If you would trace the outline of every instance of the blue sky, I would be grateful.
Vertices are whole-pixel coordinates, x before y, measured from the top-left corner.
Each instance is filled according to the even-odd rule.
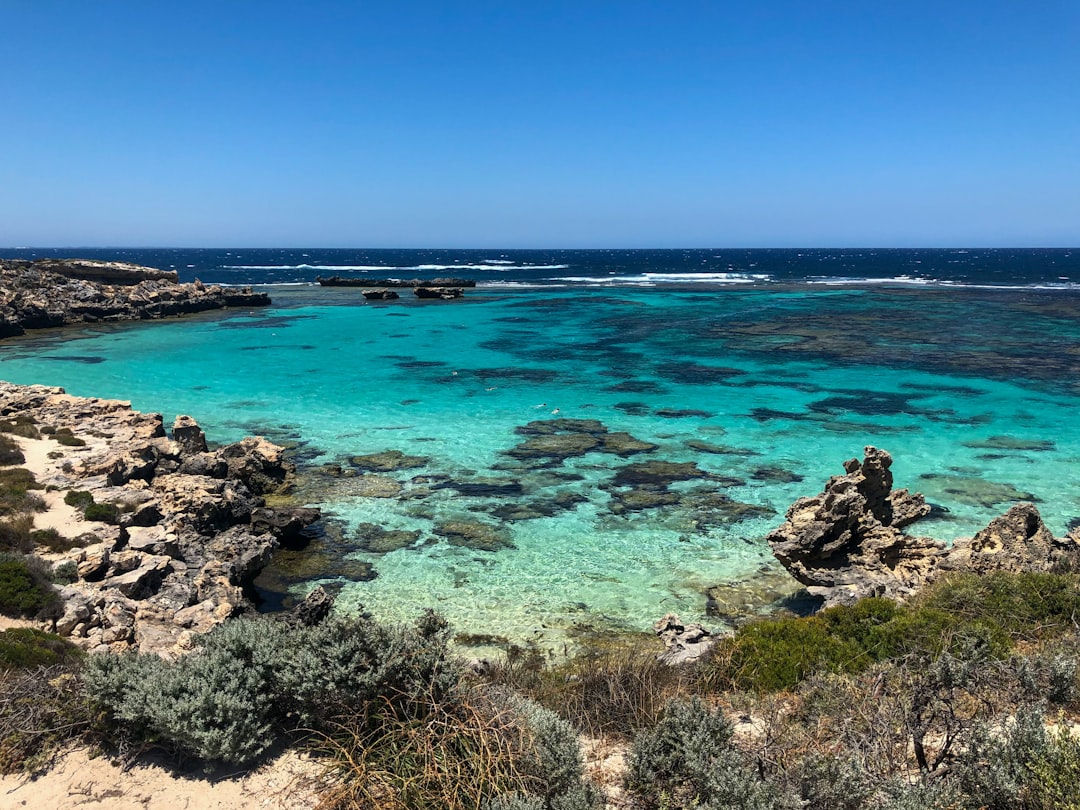
[[[0,246],[288,246],[381,247],[1080,246],[1080,2],[1062,2],[675,2],[329,2],[0,0],[0,30],[5,54],[0,75]]]

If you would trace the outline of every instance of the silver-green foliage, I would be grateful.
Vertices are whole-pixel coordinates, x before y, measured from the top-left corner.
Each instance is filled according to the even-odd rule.
[[[525,738],[528,744],[518,764],[521,773],[529,778],[530,782],[540,787],[534,795],[521,795],[500,797],[489,804],[488,810],[591,810],[603,807],[602,795],[584,777],[584,765],[577,733],[572,726],[553,712],[517,694],[500,691],[492,697],[503,711],[512,712],[526,729]]]
[[[628,760],[627,787],[638,807],[648,809],[679,808],[705,810],[777,810],[783,806],[774,785],[761,779],[744,763],[741,754],[732,746],[733,728],[720,711],[713,711],[696,699],[689,702],[676,701],[670,704],[656,726],[642,731],[635,737]]]
[[[93,656],[83,674],[89,695],[113,715],[127,734],[137,740],[165,742],[202,759],[246,763],[264,752],[282,732],[314,724],[343,707],[358,707],[371,700],[401,701],[419,693],[444,692],[454,687],[460,675],[448,656],[445,623],[428,614],[416,626],[379,625],[367,619],[336,619],[315,628],[292,628],[274,621],[240,619],[225,624],[199,639],[199,650],[173,663],[153,655]]]

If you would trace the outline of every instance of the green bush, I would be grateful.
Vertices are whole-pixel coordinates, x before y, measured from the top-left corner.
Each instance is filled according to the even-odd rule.
[[[32,558],[9,554],[0,554],[0,614],[11,616],[33,616],[55,606],[60,598],[49,583],[49,577],[40,561],[36,561]]]
[[[929,662],[945,653],[965,661],[974,655],[1002,658],[1010,649],[1010,639],[998,625],[975,618],[970,619],[930,606],[903,607],[883,598],[868,598],[849,606],[833,607],[811,617],[784,617],[755,621],[738,629],[734,636],[720,640],[703,666],[702,677],[706,688],[769,692],[791,689],[810,675],[821,672],[858,673],[878,662],[914,656]]]
[[[86,520],[114,524],[118,521],[120,514],[120,510],[117,505],[110,503],[92,503],[83,510],[83,515]]]
[[[1036,640],[1053,638],[1075,630],[1075,618],[1080,615],[1080,575],[1064,573],[1021,573],[993,572],[985,575],[965,574],[952,576],[934,585],[925,594],[919,602],[928,608],[940,610],[967,622],[977,621],[1000,628],[1014,640]]]
[[[82,439],[74,436],[70,428],[60,428],[55,431],[53,437],[60,445],[73,447],[80,446],[85,446],[86,442]]]
[[[89,491],[71,490],[65,495],[64,503],[75,508],[82,510],[95,503],[93,495]]]
[[[5,520],[0,520],[0,552],[13,552],[21,554],[30,554],[34,549],[35,543],[32,537],[33,529],[33,517],[28,514],[20,514]]]
[[[30,471],[23,468],[0,469],[0,515],[10,515],[25,512],[41,511],[46,507],[41,497],[30,491],[41,488]]]
[[[732,745],[733,728],[719,711],[713,711],[696,699],[690,702],[674,701],[654,728],[644,730],[635,737],[628,758],[627,789],[634,799],[636,807],[652,810],[667,808],[699,808],[703,810],[769,810],[783,806],[774,785],[761,779],[745,765],[740,754]]]
[[[30,628],[12,628],[0,632],[0,669],[12,669],[74,663],[82,659],[82,652],[71,643],[53,634]]]

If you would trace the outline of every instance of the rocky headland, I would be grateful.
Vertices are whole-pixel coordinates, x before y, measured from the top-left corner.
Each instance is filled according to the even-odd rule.
[[[44,509],[33,516],[36,530],[51,530],[50,551],[37,549],[66,583],[60,589],[60,605],[37,619],[40,625],[90,650],[135,648],[170,655],[184,651],[193,637],[252,607],[244,591],[281,543],[290,543],[320,517],[317,510],[267,504],[267,498],[288,492],[294,470],[279,447],[261,438],[249,438],[212,450],[196,421],[180,415],[167,433],[161,415],[135,412],[127,402],[69,396],[61,388],[0,383],[0,417],[7,437],[18,443]]]
[[[853,603],[863,597],[882,596],[902,601],[944,573],[952,571],[983,573],[994,571],[1049,571],[1080,551],[1080,529],[1073,529],[1065,538],[1057,538],[1047,529],[1034,503],[1019,502],[971,538],[958,539],[951,547],[928,537],[912,536],[903,530],[933,510],[921,494],[893,488],[892,459],[887,452],[868,445],[862,463],[855,458],[844,463],[845,474],[831,477],[819,495],[798,499],[786,512],[786,521],[766,537],[776,557],[810,594],[823,600],[825,606]]]
[[[232,288],[195,282],[179,283],[176,273],[127,263],[84,260],[26,260],[0,259],[0,338],[23,334],[27,330],[55,327],[83,323],[156,319],[231,307],[265,306],[271,303],[267,295],[249,288]]]

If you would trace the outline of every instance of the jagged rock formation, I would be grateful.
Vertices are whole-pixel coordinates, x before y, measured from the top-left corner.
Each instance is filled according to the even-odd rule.
[[[100,262],[73,259],[69,260],[0,260],[0,338],[22,334],[27,330],[90,322],[154,319],[229,307],[266,306],[271,301],[266,294],[246,288],[228,288],[204,285],[200,282],[178,284],[176,273],[119,262]]]
[[[883,596],[903,600],[944,571],[1046,571],[1080,548],[1080,537],[1054,538],[1043,523],[1034,504],[1019,503],[972,538],[957,541],[951,549],[931,538],[910,536],[900,530],[932,511],[921,495],[892,489],[891,456],[885,451],[866,446],[864,461],[852,459],[844,463],[845,475],[831,477],[820,495],[799,499],[787,510],[785,523],[767,536],[774,555],[811,594],[823,599],[825,606],[850,603],[867,596]]]
[[[20,439],[26,450],[35,441],[43,445],[33,454],[46,469],[37,475],[50,508],[69,511],[86,544],[53,559],[58,565],[68,559],[75,564],[75,580],[60,591],[64,607],[45,622],[47,628],[89,649],[130,647],[167,654],[186,648],[192,637],[251,607],[242,590],[265,566],[280,543],[288,543],[320,516],[316,509],[266,507],[264,495],[287,491],[292,470],[279,447],[256,437],[214,450],[208,450],[201,430],[191,417],[178,417],[171,438],[166,434],[161,415],[135,412],[127,402],[67,396],[62,389],[0,382],[0,417],[31,416],[39,430],[70,428],[84,446],[52,445],[46,432],[42,440]],[[114,524],[80,519],[77,510],[64,506],[64,497],[73,490],[89,492],[96,503],[117,505],[120,515]]]

